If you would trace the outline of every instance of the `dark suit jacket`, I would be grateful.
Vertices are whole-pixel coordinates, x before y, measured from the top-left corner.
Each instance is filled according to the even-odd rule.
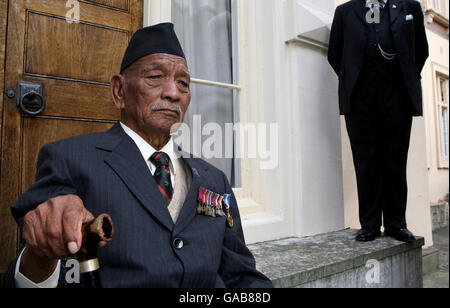
[[[222,172],[202,160],[194,158],[184,158],[186,162],[192,170],[193,182],[177,222],[175,225],[144,159],[132,140],[117,123],[109,132],[78,137],[44,146],[39,155],[36,182],[12,207],[12,212],[19,225],[23,226],[23,216],[41,203],[53,197],[70,194],[78,195],[83,201],[87,209],[95,216],[104,213],[111,214],[116,231],[113,241],[104,248],[99,249],[103,287],[188,287],[201,288],[224,287],[272,287],[271,282],[255,269],[255,260],[245,244],[236,200],[233,194],[231,210],[235,225],[232,229],[228,228],[224,217],[216,218],[197,215],[197,199],[199,188],[203,187],[220,194],[233,193],[226,176]],[[16,262],[12,262],[5,276],[5,286],[14,286],[14,267]],[[175,239],[181,239],[184,243],[183,248],[177,249],[174,244]],[[60,281],[64,287],[65,267],[62,266]]]
[[[357,83],[363,64],[365,50],[368,38],[368,25],[366,19],[366,0],[353,0],[339,6],[336,10],[331,33],[328,58],[331,65],[339,77],[339,100],[340,110],[342,115],[348,114],[351,110],[351,96]],[[421,78],[421,72],[429,53],[424,23],[424,18],[420,2],[413,0],[389,0],[389,5],[391,21],[391,27],[403,76],[413,108],[415,116],[423,116]],[[407,15],[412,15],[414,20],[406,20]]]

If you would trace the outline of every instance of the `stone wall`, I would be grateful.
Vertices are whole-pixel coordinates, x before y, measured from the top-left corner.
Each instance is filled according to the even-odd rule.
[[[354,240],[357,230],[346,230],[302,238],[291,238],[248,246],[255,256],[258,269],[272,279],[275,286],[279,288],[421,288],[423,284],[422,263],[422,248],[425,239],[419,238],[416,242],[409,244],[403,243],[387,237],[382,237],[371,243],[361,243]]]

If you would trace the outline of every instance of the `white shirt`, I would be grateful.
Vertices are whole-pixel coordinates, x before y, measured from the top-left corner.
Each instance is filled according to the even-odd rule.
[[[171,182],[175,191],[175,179],[177,164],[175,163],[178,158],[175,153],[174,148],[173,138],[171,138],[165,147],[160,151],[156,150],[135,132],[124,124],[120,123],[125,132],[136,144],[147,164],[152,175],[156,172],[156,166],[151,163],[150,159],[155,152],[164,152],[169,156],[170,160]],[[23,249],[17,261],[15,271],[15,280],[17,288],[55,288],[57,287],[60,274],[60,265],[61,261],[59,261],[55,271],[47,280],[41,283],[37,284],[33,282],[26,277],[19,271],[20,267],[21,259],[24,250]]]
[[[175,186],[176,166],[175,162],[178,158],[175,153],[174,149],[174,145],[173,138],[171,138],[165,147],[159,151],[156,150],[140,136],[135,132],[124,124],[120,123],[126,134],[131,137],[139,149],[145,161],[146,161],[152,175],[156,172],[156,166],[149,160],[155,152],[163,152],[169,156],[170,160],[171,182],[175,191]]]
[[[15,269],[15,277],[16,287],[19,288],[55,288],[58,286],[58,282],[60,274],[60,265],[61,261],[58,261],[58,263],[56,269],[52,275],[45,281],[37,284],[33,282],[26,277],[19,271],[21,262],[21,258],[23,253],[25,249],[23,249],[17,261]]]
[[[366,0],[366,7],[370,8],[371,10],[373,9],[371,5],[371,4],[375,4],[376,2],[376,0]],[[386,5],[388,0],[378,0],[378,3],[379,1],[381,7],[384,8]]]

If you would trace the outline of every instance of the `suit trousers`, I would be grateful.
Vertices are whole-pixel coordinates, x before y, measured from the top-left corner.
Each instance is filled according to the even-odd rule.
[[[398,229],[407,228],[406,219],[406,210],[408,189],[407,182],[407,163],[413,115],[412,107],[408,100],[408,93],[400,72],[396,70],[391,70],[397,66],[390,66],[388,70],[382,71],[389,76],[378,74],[372,70],[368,73],[362,73],[352,97],[352,111],[346,115],[346,124],[351,143],[357,180],[359,203],[359,211],[360,221],[363,228],[380,228],[384,219],[384,227],[390,229]]]

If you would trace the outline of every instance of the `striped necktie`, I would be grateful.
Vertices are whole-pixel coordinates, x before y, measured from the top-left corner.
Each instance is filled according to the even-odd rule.
[[[152,163],[156,166],[156,170],[154,174],[154,178],[158,186],[158,188],[164,197],[167,202],[167,206],[169,205],[172,199],[173,195],[173,189],[171,181],[171,173],[169,164],[170,158],[166,153],[160,152],[155,152],[150,159]]]

